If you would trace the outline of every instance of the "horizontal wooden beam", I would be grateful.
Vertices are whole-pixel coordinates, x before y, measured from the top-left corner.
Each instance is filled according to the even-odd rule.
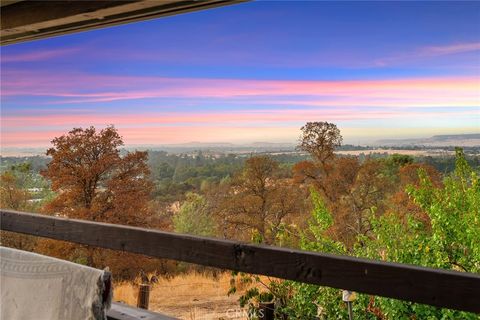
[[[0,35],[2,45],[6,45],[24,41],[28,41],[98,28],[102,28],[121,24],[207,9],[247,1],[245,0],[167,0],[106,0],[58,1],[52,0],[46,1],[24,0],[22,1],[11,1],[2,5],[0,20],[1,24]]]
[[[411,265],[386,262],[268,246],[252,245],[239,242],[165,232],[126,226],[69,219],[5,210],[1,210],[1,229],[5,230],[99,247],[147,255],[153,257],[170,259],[225,269],[270,276],[307,283],[349,290],[375,295],[448,308],[480,313],[480,275],[453,271],[427,268]]]
[[[127,304],[113,302],[111,308],[107,312],[107,320],[174,320],[178,319],[169,316],[157,313],[146,310],[133,307],[126,305]]]

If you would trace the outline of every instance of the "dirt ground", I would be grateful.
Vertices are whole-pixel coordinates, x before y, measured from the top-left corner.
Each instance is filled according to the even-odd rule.
[[[180,275],[170,279],[160,279],[158,283],[154,284],[151,290],[150,297],[150,305],[149,309],[166,315],[188,320],[236,320],[247,319],[245,310],[240,309],[238,302],[239,294],[227,296],[227,293],[230,287],[230,274],[226,273],[222,274],[216,279],[212,277],[197,273],[189,273],[191,274]],[[124,282],[115,284],[113,301],[121,301],[131,305],[136,306],[136,302],[138,293],[138,286],[135,284]]]

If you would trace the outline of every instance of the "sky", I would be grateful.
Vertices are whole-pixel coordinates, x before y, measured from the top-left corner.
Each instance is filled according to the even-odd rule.
[[[328,121],[338,125],[347,143],[366,143],[380,139],[426,137],[438,134],[480,133],[480,2],[387,2],[257,1],[13,45],[1,47],[1,147],[47,147],[53,138],[66,133],[73,128],[93,126],[100,128],[113,124],[119,131],[127,145],[156,145],[192,142],[296,142],[300,133],[300,127],[308,121]]]

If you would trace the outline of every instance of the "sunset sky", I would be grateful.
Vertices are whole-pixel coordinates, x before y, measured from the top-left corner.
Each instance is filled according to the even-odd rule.
[[[259,141],[278,142],[295,142],[299,135],[299,128],[307,121],[328,121],[338,124],[347,143],[363,143],[384,138],[424,137],[439,134],[475,133],[480,131],[480,2],[319,2],[259,1],[225,7],[3,47],[1,53],[1,141],[3,147],[47,147],[51,140],[75,127],[115,125],[128,145],[174,144],[193,141],[242,143]]]

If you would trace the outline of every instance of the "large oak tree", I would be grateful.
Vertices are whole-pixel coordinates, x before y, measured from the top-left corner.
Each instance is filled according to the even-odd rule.
[[[148,214],[148,204],[153,186],[149,179],[149,169],[147,163],[148,152],[128,152],[122,156],[120,148],[123,144],[122,140],[117,131],[112,125],[98,132],[94,127],[83,129],[77,127],[67,134],[56,138],[52,141],[53,147],[47,150],[47,155],[53,157],[47,168],[42,174],[51,181],[53,190],[57,192],[57,196],[48,206],[48,210],[59,215],[90,220],[135,225],[145,225],[145,219]]]
[[[42,174],[51,181],[51,187],[57,194],[55,198],[45,206],[45,211],[50,214],[72,218],[138,226],[146,226],[150,214],[149,206],[153,185],[149,179],[149,169],[147,163],[148,152],[127,152],[120,149],[123,145],[122,139],[114,127],[110,126],[98,131],[93,126],[85,129],[76,128],[52,141],[53,147],[47,150],[47,155],[51,156],[52,160]],[[50,240],[39,243],[39,250],[47,254],[71,259],[78,262],[83,262],[95,267],[102,267],[109,266],[116,275],[125,276],[134,275],[142,269],[147,269],[147,259],[132,258],[130,254],[121,253],[64,243],[60,245]]]
[[[329,211],[333,213],[334,223],[329,231],[334,235],[335,239],[340,240],[349,247],[357,237],[367,235],[371,229],[367,217],[372,214],[381,215],[385,209],[384,199],[391,190],[391,184],[389,180],[383,173],[383,165],[380,161],[370,160],[361,162],[355,157],[337,156],[334,152],[343,140],[340,131],[335,124],[324,122],[310,122],[301,128],[302,133],[298,148],[308,152],[313,159],[297,163],[293,168],[295,178],[298,182],[310,184],[314,187],[324,199]]]
[[[323,165],[334,158],[334,154],[335,148],[340,146],[343,140],[341,133],[335,124],[327,122],[307,122],[301,129],[301,135],[298,149],[308,152],[317,161]]]

